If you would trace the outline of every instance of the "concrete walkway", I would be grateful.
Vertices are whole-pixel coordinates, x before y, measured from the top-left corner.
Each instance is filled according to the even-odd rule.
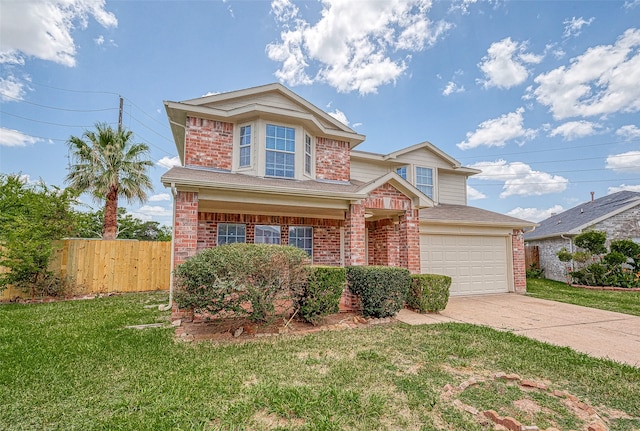
[[[500,330],[508,331],[552,344],[571,347],[575,350],[597,357],[605,358],[635,366],[640,368],[640,317],[529,297],[515,294],[492,295],[457,297],[451,297],[445,310],[438,314],[420,314],[404,309],[395,317],[400,321],[413,325],[446,322],[461,322],[488,326]]]

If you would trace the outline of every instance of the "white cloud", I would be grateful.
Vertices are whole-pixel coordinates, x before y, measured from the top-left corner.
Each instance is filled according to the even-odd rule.
[[[175,166],[181,166],[181,163],[178,156],[170,157],[165,156],[157,162],[157,166],[158,165],[167,169],[169,169]]]
[[[470,200],[476,200],[485,199],[486,195],[483,193],[472,187],[468,185],[467,186],[467,198]]]
[[[144,221],[156,220],[154,219],[172,217],[172,210],[159,206],[144,205],[137,210],[130,213],[134,216]]]
[[[481,146],[494,147],[504,147],[508,141],[521,138],[525,140],[535,137],[536,131],[532,129],[526,129],[523,125],[523,118],[524,108],[520,107],[514,112],[506,114],[494,119],[487,120],[481,123],[474,132],[467,132],[465,141],[457,144],[458,148],[464,150],[476,148]]]
[[[582,120],[580,121],[573,121],[565,123],[552,130],[548,135],[552,137],[557,136],[562,136],[565,140],[570,141],[576,139],[594,135],[601,126],[598,124]]]
[[[621,127],[616,131],[616,135],[620,136],[626,139],[627,140],[632,140],[640,138],[640,128],[634,125],[626,125]]]
[[[627,191],[640,192],[640,184],[636,185],[629,185],[621,184],[623,185],[613,187],[609,187],[608,190],[607,194],[610,194],[615,193],[621,191]]]
[[[166,193],[161,193],[159,194],[158,194],[150,196],[148,200],[151,202],[165,201],[169,201],[172,199],[171,198],[170,194]]]
[[[86,29],[90,17],[94,18],[99,24],[106,28],[117,26],[117,20],[114,14],[105,10],[106,0],[48,0],[46,1],[10,1],[2,3],[2,14],[0,14],[0,61],[5,63],[24,64],[25,56],[53,62],[72,67],[75,63],[76,48],[72,35],[77,28]]]
[[[462,14],[468,14],[470,5],[471,5],[477,2],[479,0],[462,0],[458,2],[454,1],[453,0],[451,6],[450,11],[460,10]]]
[[[267,45],[266,51],[269,58],[281,64],[275,75],[281,81],[293,86],[318,82],[326,83],[344,93],[357,91],[361,94],[376,93],[379,86],[394,82],[408,67],[406,62],[412,52],[416,52],[434,44],[452,26],[445,21],[433,22],[426,16],[432,5],[431,0],[409,0],[397,2],[322,0],[321,18],[315,24],[300,18],[299,9],[288,0],[274,0],[271,4],[271,13],[282,27],[280,42]]]
[[[486,79],[477,81],[486,88],[493,87],[503,88],[507,89],[523,83],[529,77],[529,72],[524,63],[535,64],[540,63],[544,57],[525,52],[528,44],[515,42],[509,37],[497,42],[492,43],[487,52],[487,56],[483,57],[481,62],[478,66],[484,74]]]
[[[94,39],[94,42],[97,44],[95,45],[99,45],[99,46],[104,44],[105,40],[103,35],[100,35],[98,38]]]
[[[625,8],[630,9],[640,5],[640,0],[627,0],[626,2],[625,0],[624,6]]]
[[[618,112],[635,112],[640,110],[640,41],[640,29],[629,29],[612,45],[602,45],[589,48],[585,53],[572,59],[569,66],[563,66],[537,76],[534,80],[538,87],[532,92],[539,103],[549,107],[555,119],[564,119],[570,117],[585,117],[603,115]]]
[[[520,162],[516,162],[508,163],[504,160],[499,160],[492,162],[481,162],[471,165],[470,168],[479,169],[483,172],[473,176],[474,179],[504,182],[503,190],[499,198],[505,198],[511,196],[535,196],[562,192],[567,188],[568,180],[562,176],[547,174],[549,173],[534,170],[527,164]]]
[[[337,109],[336,108],[334,112],[327,112],[328,114],[337,120],[346,125],[349,126],[349,121],[346,116],[343,112]]]
[[[442,93],[445,97],[451,94],[456,93],[464,92],[465,90],[464,86],[458,86],[455,82],[451,81],[449,81],[446,86]]]
[[[568,19],[563,22],[565,26],[563,36],[566,38],[579,36],[583,26],[589,26],[595,19],[595,17],[592,17],[586,20],[582,17],[578,18],[572,16],[572,19]]]
[[[16,130],[0,127],[0,146],[13,147],[23,147],[34,144],[38,142],[42,141],[42,139],[30,136]]]
[[[627,172],[640,173],[640,151],[630,151],[624,153],[613,155],[608,156],[606,160],[606,168],[621,172]]]
[[[4,102],[9,101],[22,100],[25,93],[24,84],[16,79],[14,76],[10,75],[6,79],[1,77],[0,78],[0,99]]]
[[[525,208],[519,207],[515,208],[507,213],[507,215],[525,220],[537,222],[541,221],[548,218],[553,215],[563,212],[564,208],[560,205],[555,205],[552,207],[547,209],[529,208]]]

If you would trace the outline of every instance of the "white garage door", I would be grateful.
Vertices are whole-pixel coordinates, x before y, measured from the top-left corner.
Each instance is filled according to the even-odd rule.
[[[447,235],[421,234],[421,271],[425,273],[442,274],[452,277],[451,295],[466,295],[509,292],[509,268],[507,248],[507,238],[495,236]]]

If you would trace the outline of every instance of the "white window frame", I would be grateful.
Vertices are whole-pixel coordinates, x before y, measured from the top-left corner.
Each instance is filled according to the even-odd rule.
[[[240,223],[217,223],[217,233],[216,244],[219,245],[229,244],[239,242],[243,243],[246,242],[246,224]],[[222,243],[220,242],[220,238],[237,238],[241,237],[237,233],[237,228],[241,226],[242,227],[243,233],[243,237],[242,241],[238,241],[238,240],[230,242],[226,240]],[[233,236],[229,236],[228,232],[221,236],[221,227],[225,227],[227,229],[233,225],[236,229],[236,234]]]
[[[415,186],[427,196],[433,200],[435,200],[435,169],[430,167],[420,166],[415,166]],[[418,173],[420,169],[430,170],[431,174],[431,184],[424,183],[420,183],[419,180],[420,175]],[[430,187],[432,193],[425,192],[422,187]]]
[[[254,230],[254,244],[270,244],[281,245],[281,227],[278,225],[255,225]],[[267,235],[266,232],[272,232],[277,231],[277,236],[273,235]],[[259,231],[264,231],[260,234]],[[277,237],[277,242],[274,241]]]
[[[408,166],[406,165],[395,168],[395,171],[399,176],[406,180],[408,180]],[[404,175],[403,175],[399,172],[402,170],[404,170]]]
[[[298,146],[297,141],[297,136],[300,131],[296,127],[267,122],[264,127],[265,133],[264,144],[265,158],[264,162],[265,172],[265,176],[277,178],[294,179],[297,177],[296,167],[298,162],[297,160],[297,151]],[[289,139],[285,136],[284,138],[279,138],[274,136],[275,139],[284,139],[285,149],[271,148],[267,148],[267,142],[270,137],[267,131],[269,127],[273,127],[276,129],[288,129],[293,131],[293,140]],[[278,171],[277,165],[274,163],[273,172],[269,172],[267,165],[269,156],[269,153],[273,153],[275,158],[278,154],[282,154],[285,156],[292,156],[293,160],[291,170],[287,169],[288,165],[284,163],[282,171],[283,171],[284,175],[275,175]],[[286,149],[287,143],[289,143],[293,141],[293,151]],[[287,175],[290,171],[291,175]]]
[[[313,156],[313,140],[311,136],[305,132],[304,135],[304,174],[308,176],[312,176],[314,159]]]
[[[312,258],[313,256],[313,226],[289,226],[289,245],[299,248],[303,250]],[[304,230],[304,235],[300,237],[296,235],[293,235],[296,241],[295,243],[292,243],[292,233],[300,230]],[[310,247],[305,247],[305,243],[308,239]],[[302,240],[303,244],[301,248],[298,242],[298,241]],[[310,233],[310,235],[306,234]]]
[[[238,164],[239,168],[248,168],[252,166],[253,159],[252,154],[252,147],[255,128],[252,124],[243,124],[239,126]],[[248,153],[248,164],[243,164],[242,156],[243,149],[247,149]],[[249,142],[243,144],[243,138],[247,136],[242,134],[243,130],[247,130],[245,129],[249,128],[249,135],[248,133]]]

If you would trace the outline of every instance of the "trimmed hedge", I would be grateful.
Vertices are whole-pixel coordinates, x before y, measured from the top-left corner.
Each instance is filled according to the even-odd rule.
[[[411,281],[410,271],[404,268],[380,266],[351,266],[346,268],[348,286],[352,293],[360,296],[363,308],[363,315],[372,317],[381,318],[395,315],[403,306]]]
[[[445,309],[449,298],[449,290],[452,280],[449,276],[433,274],[417,274],[411,276],[412,282],[407,299],[407,305],[412,308],[417,310],[422,313],[427,312],[437,312]]]
[[[174,296],[175,303],[181,308],[188,308],[222,315],[230,313],[237,316],[247,315],[252,321],[266,321],[275,314],[275,299],[291,299],[291,293],[299,290],[299,286],[305,283],[307,272],[305,268],[308,258],[306,252],[293,246],[236,243],[211,248],[203,251],[180,265],[175,270],[176,292]]]
[[[308,273],[306,283],[302,284],[299,292],[296,293],[296,303],[299,308],[301,317],[306,321],[315,325],[321,322],[323,317],[339,311],[339,304],[342,293],[346,283],[346,269],[341,267],[325,266],[307,266]]]

